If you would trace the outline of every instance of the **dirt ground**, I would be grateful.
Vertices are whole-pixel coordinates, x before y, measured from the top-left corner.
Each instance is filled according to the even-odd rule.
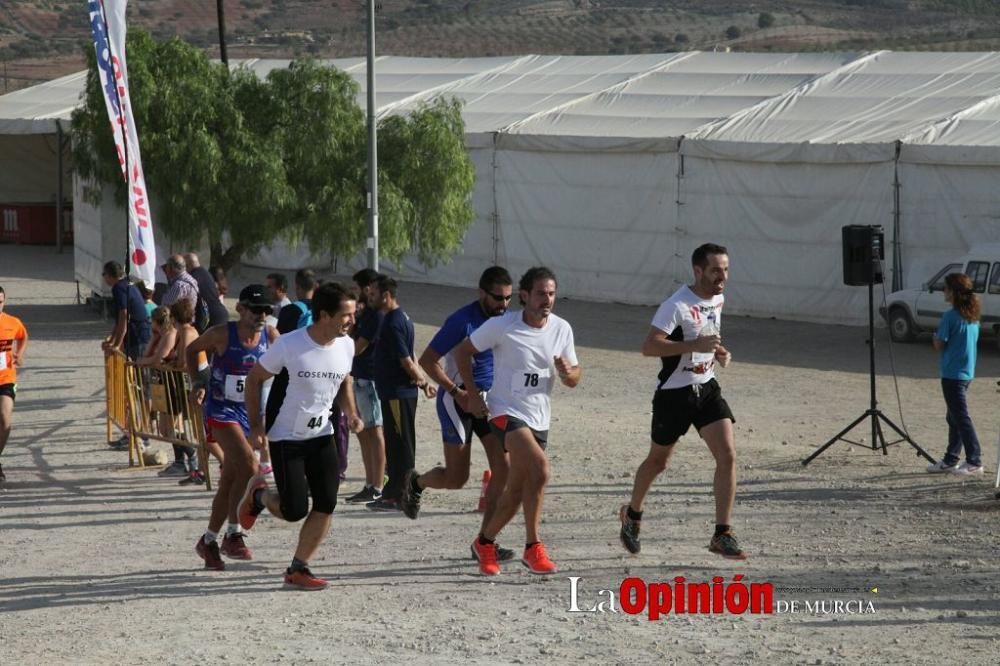
[[[561,573],[542,579],[511,562],[495,580],[480,577],[467,549],[480,523],[475,507],[486,456],[474,449],[472,479],[463,491],[427,492],[418,521],[341,504],[313,570],[334,580],[330,590],[313,594],[284,591],[280,581],[299,528],[264,517],[250,535],[253,562],[227,562],[226,572],[206,572],[192,549],[208,517],[210,493],[156,477],[156,469],[128,469],[126,455],[106,447],[101,340],[112,324],[75,301],[71,254],[56,255],[53,249],[0,246],[0,277],[10,313],[24,318],[31,337],[16,408],[14,433],[2,459],[9,481],[0,489],[0,652],[2,663],[179,664],[196,662],[309,663],[791,663],[996,664],[1000,648],[1000,564],[997,557],[999,503],[992,498],[1000,415],[996,407],[1000,356],[992,340],[984,340],[969,403],[984,446],[987,475],[972,479],[928,475],[923,462],[906,443],[873,453],[865,427],[853,432],[866,448],[837,443],[806,468],[800,461],[868,407],[866,330],[734,317],[724,319],[723,336],[735,359],[719,379],[737,417],[739,486],[734,526],[751,559],[733,563],[706,551],[713,524],[712,463],[705,445],[689,433],[647,501],[641,557],[629,557],[618,543],[617,509],[628,498],[635,469],[647,451],[650,403],[657,363],[637,353],[654,308],[560,301],[555,310],[573,324],[584,376],[578,389],[556,388],[551,438],[552,480],[547,492],[542,534]],[[571,612],[570,576],[578,577],[578,608],[587,611],[630,576],[650,582],[732,580],[737,573],[754,583],[773,583],[779,614],[667,614],[652,622],[644,614]],[[935,353],[926,342],[892,347],[906,427],[935,458],[943,452],[946,430]],[[472,299],[473,291],[404,283],[400,301],[417,323],[418,354],[447,313]],[[426,469],[443,458],[433,404],[422,400],[418,409],[417,468]],[[879,397],[887,416],[900,423],[885,330],[878,331]],[[362,471],[359,451],[353,440],[345,494],[361,488]],[[499,537],[516,549],[524,534],[519,517]],[[832,600],[855,601],[846,608],[874,613],[833,612]]]

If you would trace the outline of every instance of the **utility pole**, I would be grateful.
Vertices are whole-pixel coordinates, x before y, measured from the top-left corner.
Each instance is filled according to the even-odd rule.
[[[368,268],[379,271],[378,228],[378,194],[377,171],[377,137],[375,101],[376,97],[375,84],[375,0],[367,0],[367,101],[368,145],[368,225],[367,250]]]
[[[220,45],[220,56],[223,64],[228,70],[228,61],[225,30],[224,4],[224,0],[217,0],[217,5],[218,25]]]

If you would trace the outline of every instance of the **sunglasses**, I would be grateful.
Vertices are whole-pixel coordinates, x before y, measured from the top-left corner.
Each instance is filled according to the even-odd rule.
[[[273,313],[273,308],[270,306],[251,306],[247,309],[249,309],[251,313],[256,315],[263,314],[267,314],[269,315]]]
[[[484,292],[491,298],[497,302],[508,302],[512,300],[512,295],[502,295],[496,294],[489,292]]]

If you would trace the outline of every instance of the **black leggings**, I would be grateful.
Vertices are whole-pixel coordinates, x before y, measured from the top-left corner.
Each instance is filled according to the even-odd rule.
[[[272,465],[280,501],[281,512],[285,520],[296,523],[309,513],[309,496],[312,495],[313,511],[332,515],[336,505],[339,488],[339,460],[333,434],[305,440],[272,441],[269,445]]]

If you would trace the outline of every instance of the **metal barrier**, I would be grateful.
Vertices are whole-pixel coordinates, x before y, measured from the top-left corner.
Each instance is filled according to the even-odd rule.
[[[129,466],[145,466],[139,443],[142,439],[167,442],[174,445],[194,447],[198,455],[199,467],[204,475],[207,491],[212,489],[202,407],[191,404],[189,378],[184,371],[164,366],[139,367],[127,360],[123,353],[116,351],[106,355],[106,378],[108,413],[107,433],[110,442],[113,424],[129,437]]]

